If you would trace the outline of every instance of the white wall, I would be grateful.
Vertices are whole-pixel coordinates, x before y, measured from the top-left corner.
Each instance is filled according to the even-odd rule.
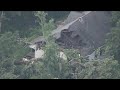
[[[36,60],[38,58],[43,58],[45,53],[42,49],[35,51],[35,56]],[[60,52],[59,54],[61,59],[62,58],[63,60],[67,60],[67,56],[63,53],[65,52]]]
[[[34,44],[30,45],[29,46],[29,47],[35,50],[36,49],[36,45]]]
[[[43,58],[44,56],[44,52],[41,48],[39,51],[39,49],[35,51],[35,56],[36,60],[38,58]]]
[[[43,58],[44,56],[44,51],[41,49],[36,50],[36,45],[34,44],[30,45],[29,46],[29,47],[35,50],[35,59],[39,58]]]
[[[65,52],[60,52],[60,58],[64,59],[62,60],[67,60],[67,56],[63,53]]]
[[[36,50],[36,45],[30,45],[29,47],[35,50],[35,59],[42,58],[44,57],[45,52],[41,49]],[[63,60],[67,60],[67,56],[63,53],[65,52],[60,52],[59,54],[61,59],[62,58]]]

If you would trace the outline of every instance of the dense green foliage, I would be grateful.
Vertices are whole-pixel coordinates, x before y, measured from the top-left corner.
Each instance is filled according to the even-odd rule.
[[[67,56],[67,60],[63,60],[63,59],[59,57],[60,48],[55,42],[50,33],[56,28],[55,21],[60,19],[60,20],[66,17],[66,15],[70,12],[63,12],[59,11],[53,12],[54,11],[48,12],[49,11],[44,12],[44,11],[31,12],[27,12],[19,11],[14,12],[10,11],[12,12],[2,12],[4,13],[3,17],[0,17],[0,19],[2,18],[1,25],[2,26],[0,34],[0,78],[3,79],[116,79],[120,78],[120,67],[119,63],[120,59],[120,39],[119,41],[120,35],[120,12],[116,11],[112,12],[111,22],[113,26],[110,33],[108,34],[108,38],[106,39],[106,43],[104,46],[105,54],[106,56],[101,60],[97,60],[89,61],[82,57],[77,50],[71,49],[65,49],[63,50],[66,56]],[[37,61],[32,64],[24,64],[16,65],[15,62],[21,61],[21,60],[30,50],[25,42],[29,41],[41,35],[46,39],[47,43],[47,45],[43,48],[45,52],[45,55],[43,59]],[[98,52],[99,54],[99,50],[95,50]]]
[[[120,12],[119,11],[115,11],[111,13],[113,14],[112,17],[112,23],[114,23],[114,24],[113,28],[112,28],[110,33],[108,33],[108,37],[106,41],[106,52],[111,55],[115,57],[114,58],[119,61],[120,61]]]
[[[36,12],[32,11],[3,11],[4,14],[2,15],[5,17],[2,17],[2,22],[1,20],[2,24],[2,30],[1,30],[3,33],[7,31],[16,32],[14,31],[19,31],[20,36],[23,37],[28,37],[30,32],[30,35],[32,31],[34,34],[34,32],[31,28],[39,27],[39,23],[36,22],[36,16],[33,14]],[[62,16],[63,18],[67,16],[69,12],[65,12],[61,11],[53,12],[45,11],[49,14],[46,16],[47,20],[48,20],[52,18],[54,18],[56,22],[59,18],[60,20]],[[1,15],[2,10],[0,13]]]
[[[7,79],[12,78],[18,77],[14,74],[15,72],[14,70],[16,67],[14,64],[15,61],[19,60],[23,57],[24,57],[25,54],[29,52],[29,48],[27,47],[26,46],[23,42],[20,41],[19,36],[17,32],[16,33],[6,32],[6,33],[1,35],[0,40],[0,72],[1,70],[0,74],[0,78],[9,78]]]
[[[67,15],[71,12],[69,11],[45,11],[48,13],[48,17],[46,18],[50,19],[48,18],[53,18],[57,21],[65,18],[66,16],[67,18]],[[64,16],[64,17],[63,18],[63,16]]]

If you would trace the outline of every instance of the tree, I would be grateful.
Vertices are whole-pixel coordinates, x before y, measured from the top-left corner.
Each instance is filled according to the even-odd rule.
[[[58,21],[66,18],[70,12],[71,11],[44,11],[49,14],[48,15],[47,17],[48,19],[53,18],[56,20],[54,21]]]
[[[50,34],[52,30],[56,29],[55,28],[54,21],[55,20],[51,19],[47,22],[46,17],[47,15],[48,14],[43,11],[37,11],[36,13],[35,11],[35,16],[38,18],[37,21],[39,24],[41,30],[43,34],[43,37],[46,38],[47,41],[48,37],[50,37],[51,34]]]
[[[9,18],[8,15],[9,13],[11,17],[12,16],[16,17],[14,16],[19,15],[20,17],[21,13],[20,11],[16,11],[12,12],[13,11],[9,12],[11,11],[1,11],[0,14],[0,33],[2,31],[2,27],[4,30],[4,27],[1,26],[4,26],[4,21],[5,23],[7,19],[8,22],[10,20],[10,16]]]
[[[111,23],[114,28],[116,26],[118,21],[119,21],[120,17],[120,11],[112,11]]]
[[[48,63],[53,63],[56,61],[51,61],[54,59],[51,59],[51,57],[54,58],[54,54],[50,57],[49,58],[49,54],[52,54],[53,53],[52,50],[53,49],[56,47],[53,48],[53,46],[50,50],[49,46],[52,46],[50,45],[54,46],[53,42],[52,44],[49,44],[53,41],[52,40],[50,36],[51,31],[54,30],[54,23],[52,19],[48,21],[46,21],[46,16],[47,14],[42,11],[37,11],[39,12],[35,12],[35,16],[37,17],[37,20],[39,24],[39,28],[38,29],[43,33],[43,37],[46,39],[47,43],[47,44],[44,50],[45,50],[46,54],[46,56],[44,60],[42,61],[44,62],[40,61],[39,61],[35,63],[32,65],[25,66],[24,71],[23,69],[21,76],[19,77],[26,78],[32,78],[30,79],[37,78],[50,78],[54,77],[52,73],[54,72],[50,70],[52,70],[56,68],[55,65],[53,68],[52,65]],[[37,37],[37,35],[34,36]],[[52,68],[50,68],[51,66]],[[42,63],[44,64],[41,64]]]
[[[119,65],[117,61],[112,59],[113,58],[109,59],[110,58],[106,58],[102,61],[95,61],[86,63],[85,66],[86,68],[80,73],[82,74],[83,72],[85,76],[82,78],[87,79],[89,78],[90,79],[111,79],[120,78],[119,72],[120,74],[118,67],[119,69]]]
[[[120,39],[119,41],[120,35],[120,12],[116,11],[111,14],[113,14],[112,17],[112,23],[114,23],[114,27],[112,27],[112,29],[110,33],[108,33],[106,41],[106,46],[105,44],[106,48],[106,52],[110,55],[114,56],[115,59],[119,61],[120,59],[120,54],[119,56],[120,52]]]
[[[113,55],[116,60],[119,60],[120,58],[120,38],[119,40],[120,36],[120,28],[113,28],[113,29],[108,35],[108,39],[106,41],[106,51],[111,55]]]
[[[2,10],[0,17],[0,31],[1,33],[2,23],[4,14]]]
[[[29,52],[29,50],[25,45],[24,43],[19,41],[18,37],[19,37],[16,31],[16,33],[7,32],[7,33],[1,35],[0,38],[0,63],[1,61],[0,66],[0,72],[1,70],[0,75],[1,78],[9,77],[10,79],[10,75],[12,75],[11,78],[16,77],[14,76],[18,77],[17,74],[13,73],[15,72],[16,64],[15,66],[14,62],[21,59],[25,54]]]

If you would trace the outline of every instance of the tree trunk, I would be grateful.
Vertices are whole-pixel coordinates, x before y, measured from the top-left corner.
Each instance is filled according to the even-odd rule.
[[[2,23],[4,14],[2,10],[0,17],[0,33],[2,30]]]
[[[0,19],[0,33],[1,31],[1,27],[2,23]]]

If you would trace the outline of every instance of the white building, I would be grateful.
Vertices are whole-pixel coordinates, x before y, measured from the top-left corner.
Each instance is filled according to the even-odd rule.
[[[29,47],[31,48],[31,52],[26,55],[23,59],[23,61],[26,61],[24,62],[29,61],[35,60],[39,58],[39,59],[44,57],[44,50],[43,52],[42,47],[46,44],[45,39],[41,36],[37,38],[36,38],[30,42],[29,43]]]
[[[28,62],[29,61],[33,61],[38,59],[42,59],[44,57],[45,53],[43,49],[41,48],[43,47],[47,44],[46,43],[45,39],[41,36],[42,37],[39,37],[33,40],[29,43],[29,47],[31,48],[31,52],[26,55],[27,56],[23,58],[23,61]],[[67,60],[67,56],[65,55],[63,51],[60,51],[59,56],[61,58],[64,60]]]

